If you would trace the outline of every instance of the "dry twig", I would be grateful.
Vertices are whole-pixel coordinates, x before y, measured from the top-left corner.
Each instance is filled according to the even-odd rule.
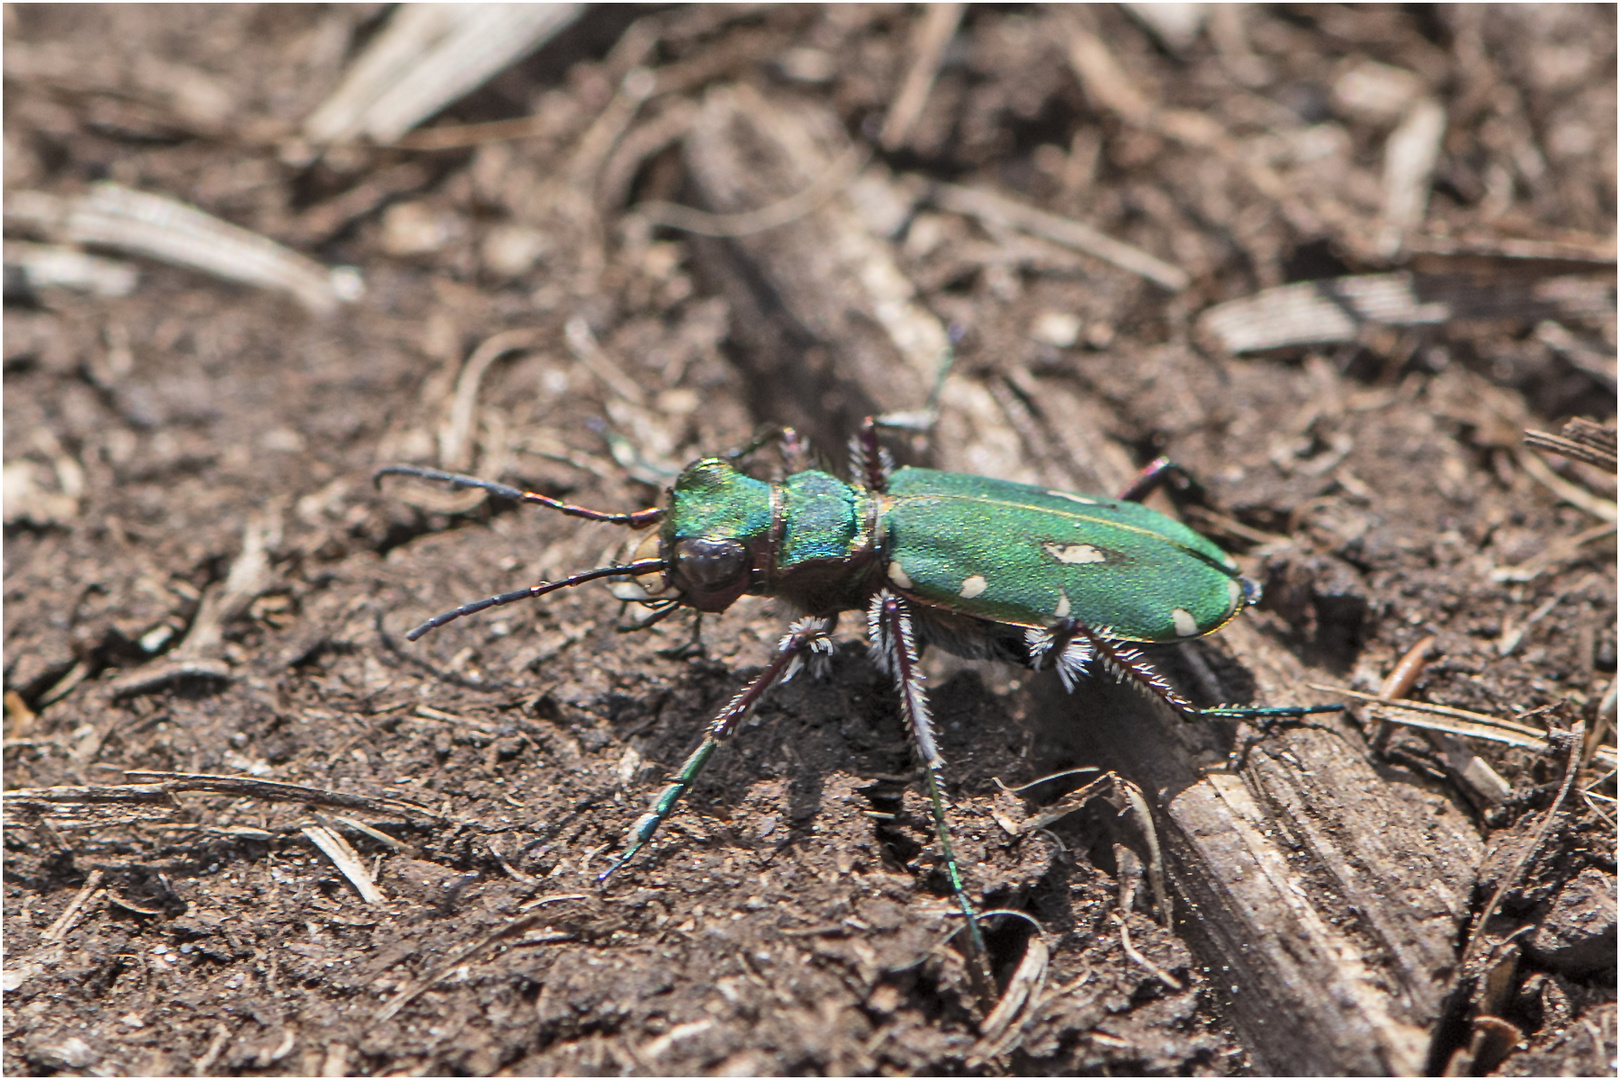
[[[141,192],[107,181],[97,183],[83,196],[66,200],[40,192],[20,192],[7,203],[7,223],[25,223],[76,244],[108,248],[211,274],[215,277],[290,294],[312,311],[323,315],[359,298],[365,289],[357,272],[349,268],[329,269],[261,235],[227,223],[200,210],[170,198]]]
[[[386,27],[353,64],[338,87],[305,122],[304,135],[318,146],[366,138],[377,143],[392,143],[416,125],[446,107],[540,45],[577,18],[583,5],[568,3],[517,5],[471,2],[465,5],[427,4],[401,6]]]
[[[892,102],[878,141],[884,150],[891,153],[906,145],[920,117],[949,45],[956,32],[966,7],[964,3],[938,3],[925,5],[914,34],[912,60],[898,93]]]
[[[1046,212],[985,190],[941,183],[929,186],[929,195],[939,208],[1041,237],[1085,253],[1151,281],[1172,292],[1178,292],[1188,287],[1190,279],[1186,272],[1131,245],[1115,239],[1079,221]]]

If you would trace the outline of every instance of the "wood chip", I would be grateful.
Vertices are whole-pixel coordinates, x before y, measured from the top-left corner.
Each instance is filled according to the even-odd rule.
[[[1198,319],[1198,330],[1215,346],[1233,355],[1301,345],[1343,343],[1357,340],[1364,329],[1376,326],[1401,328],[1444,325],[1455,321],[1510,318],[1534,322],[1561,312],[1593,316],[1612,310],[1612,295],[1603,284],[1580,278],[1555,278],[1537,282],[1504,280],[1483,284],[1468,275],[1428,275],[1402,272],[1334,278],[1280,286],[1209,308]]]
[[[1379,243],[1380,251],[1387,257],[1392,257],[1400,250],[1405,234],[1421,225],[1427,209],[1428,196],[1446,128],[1445,110],[1435,98],[1423,97],[1413,103],[1399,125],[1386,141],[1383,180],[1384,187],[1383,230]]]
[[[305,826],[301,832],[308,838],[327,856],[367,903],[379,905],[387,899],[372,879],[358,853],[341,835],[326,826]]]
[[[7,241],[4,246],[4,261],[7,277],[7,290],[11,288],[12,274],[20,274],[23,287],[30,296],[49,289],[60,288],[101,297],[122,297],[132,292],[138,281],[138,272],[127,263],[90,255],[71,247]]]

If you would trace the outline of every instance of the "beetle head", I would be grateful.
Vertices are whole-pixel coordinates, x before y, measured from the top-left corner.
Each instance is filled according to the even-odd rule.
[[[668,578],[687,603],[701,611],[721,612],[753,586],[762,575],[761,563],[768,559],[772,511],[771,485],[745,475],[720,459],[700,459],[681,474],[671,491],[671,504],[660,534],[662,555],[668,566]]]

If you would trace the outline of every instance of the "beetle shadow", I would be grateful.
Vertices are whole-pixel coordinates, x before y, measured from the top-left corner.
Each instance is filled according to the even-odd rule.
[[[826,815],[827,780],[838,771],[858,778],[904,774],[914,764],[889,680],[872,665],[861,642],[839,641],[823,678],[804,670],[786,684],[776,684],[716,755],[690,794],[694,808],[721,822],[734,843],[771,850],[777,856],[803,847],[805,841],[819,832],[818,821]],[[751,787],[768,778],[783,781],[785,788],[779,804],[786,830],[763,836],[746,816]],[[677,738],[667,744],[683,754],[692,748]]]
[[[1070,692],[1053,673],[1040,673],[1028,682],[1025,703],[1032,732],[1031,762],[1037,777],[1080,768],[1114,772],[1144,789],[1150,801],[1164,806],[1203,777],[1197,763],[1224,761],[1234,744],[1234,724],[1219,722],[1187,722],[1166,704],[1102,675],[1079,680]],[[1149,661],[1170,671],[1175,669],[1156,654]]]

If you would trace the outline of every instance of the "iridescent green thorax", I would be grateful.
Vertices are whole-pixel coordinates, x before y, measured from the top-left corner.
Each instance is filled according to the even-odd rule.
[[[876,513],[875,501],[869,493],[823,472],[810,470],[791,475],[779,487],[780,536],[771,591],[807,613],[828,614],[864,606],[870,593],[874,562],[873,537]]]
[[[1236,566],[1217,546],[1178,522],[1137,503],[1074,494],[969,475],[905,468],[894,473],[882,498],[880,554],[888,581],[902,593],[926,604],[1001,623],[1040,628],[1070,616],[1122,640],[1170,641],[1200,636],[1227,622],[1248,599]]]
[[[776,564],[781,572],[815,560],[848,558],[862,527],[861,501],[853,487],[829,474],[818,471],[805,471],[790,476],[780,486],[782,501],[782,529]]]
[[[702,459],[682,473],[671,491],[670,507],[661,533],[671,579],[695,608],[719,612],[744,593],[778,595],[805,611],[832,612],[864,604],[866,569],[870,566],[873,505],[867,493],[824,472],[810,470],[796,473],[776,485],[757,480],[719,459]]]

